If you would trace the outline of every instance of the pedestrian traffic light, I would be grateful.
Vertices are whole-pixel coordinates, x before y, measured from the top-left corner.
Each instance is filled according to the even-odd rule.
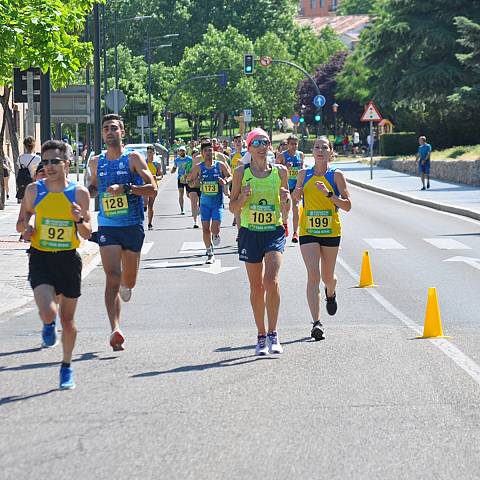
[[[249,75],[253,74],[254,72],[254,55],[250,54],[245,54],[244,57],[244,74]]]

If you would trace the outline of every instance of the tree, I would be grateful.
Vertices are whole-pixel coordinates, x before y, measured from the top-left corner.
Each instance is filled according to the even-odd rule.
[[[338,9],[337,13],[340,15],[348,15],[369,14],[373,12],[376,0],[342,0]]]
[[[339,111],[341,116],[348,125],[357,126],[362,112],[362,107],[357,102],[347,99],[340,101],[336,98],[337,86],[337,77],[342,70],[349,52],[342,51],[336,54],[326,63],[318,67],[313,77],[321,93],[326,99],[326,104],[322,111],[322,121],[323,125],[330,125],[334,123],[333,114],[331,106],[336,100],[340,106]],[[313,124],[314,122],[313,117],[317,108],[313,105],[312,100],[316,94],[316,90],[309,79],[300,82],[298,90],[298,105],[299,111],[303,105],[305,105],[304,114],[305,112],[306,123]]]

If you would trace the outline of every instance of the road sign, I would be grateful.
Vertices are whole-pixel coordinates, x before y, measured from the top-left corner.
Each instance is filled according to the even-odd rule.
[[[27,103],[27,72],[33,72],[33,91],[34,95],[33,102],[40,102],[40,78],[41,72],[40,68],[33,68],[33,67],[27,70],[21,70],[18,68],[14,68],[14,91],[13,89],[15,103]]]
[[[137,127],[140,128],[145,128],[149,127],[148,116],[149,115],[145,115],[141,116],[137,116]],[[143,119],[143,123],[142,121]]]
[[[313,104],[318,108],[322,108],[326,103],[326,98],[322,95],[316,95],[313,100]]]
[[[117,97],[118,107],[118,111],[122,110],[125,107],[126,103],[126,97],[123,91],[119,89],[111,89],[107,94],[105,98],[106,106],[107,104],[108,109],[112,111],[115,111],[115,97]]]
[[[268,56],[263,56],[261,57],[260,58],[260,64],[261,66],[266,67],[270,66],[272,63],[272,58]]]
[[[222,71],[219,75],[219,86],[223,88],[227,87],[228,75],[226,71]]]
[[[300,117],[296,112],[293,116],[292,114],[291,121],[295,124],[299,123],[299,121]]]
[[[365,122],[379,122],[383,119],[379,112],[373,101],[370,101],[365,110],[360,120],[360,121]]]
[[[251,109],[244,109],[244,122],[251,122],[252,120],[252,113]]]

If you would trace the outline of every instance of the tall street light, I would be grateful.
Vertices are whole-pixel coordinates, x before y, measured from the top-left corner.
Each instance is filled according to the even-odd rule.
[[[151,58],[150,51],[159,48],[165,48],[172,47],[172,44],[167,44],[161,45],[151,46],[151,41],[153,40],[171,38],[178,37],[180,34],[168,34],[162,36],[150,38],[152,37],[147,37],[147,44],[145,48],[145,52],[147,61],[148,69],[148,125],[150,130],[149,137],[151,142],[153,142],[152,107],[152,88],[151,81],[152,83],[151,74]]]
[[[117,31],[117,27],[119,23],[123,23],[129,21],[139,21],[147,19],[156,18],[156,15],[144,15],[118,20],[116,14],[114,17],[115,21],[114,22],[114,39],[113,37],[114,45],[115,69],[115,90],[118,90],[119,86],[118,56]],[[118,113],[118,101],[114,101],[115,109],[114,113]]]
[[[332,105],[332,109],[334,116],[334,128],[335,140],[337,136],[337,114],[339,106],[336,102],[333,104]]]

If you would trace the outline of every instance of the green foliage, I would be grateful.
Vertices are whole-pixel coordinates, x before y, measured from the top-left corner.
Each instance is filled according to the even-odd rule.
[[[75,73],[89,62],[91,57],[91,44],[83,43],[80,38],[83,34],[86,15],[90,13],[96,0],[22,0],[18,1],[2,0],[0,11],[0,82],[9,84],[12,80],[13,68],[18,67],[24,69],[32,66],[39,67],[45,72],[50,68],[52,84],[55,87],[63,86],[73,79]]]
[[[413,132],[396,132],[398,133],[384,134],[380,136],[380,155],[387,156],[410,155],[417,151],[418,143],[418,135]]]
[[[369,14],[373,12],[376,0],[342,0],[338,9],[337,13],[340,15],[350,15],[365,14]]]

